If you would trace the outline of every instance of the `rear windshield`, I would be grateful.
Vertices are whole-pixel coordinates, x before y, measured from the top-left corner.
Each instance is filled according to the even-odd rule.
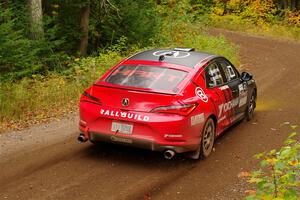
[[[125,86],[130,86],[155,90],[171,91],[176,92],[176,86],[184,79],[187,74],[188,73],[183,71],[172,69],[152,66],[136,65],[135,66],[129,65],[123,65],[125,66],[120,66],[112,72],[106,80],[106,82]]]

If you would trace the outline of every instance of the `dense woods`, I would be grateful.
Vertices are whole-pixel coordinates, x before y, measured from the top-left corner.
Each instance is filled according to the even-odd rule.
[[[52,71],[62,72],[70,67],[67,65],[72,57],[95,55],[122,40],[129,44],[144,46],[153,44],[159,32],[163,31],[163,26],[166,15],[170,15],[167,11],[176,14],[172,8],[180,4],[184,12],[197,22],[202,20],[201,24],[207,24],[211,22],[211,15],[222,16],[235,15],[247,20],[251,20],[255,24],[280,22],[289,25],[300,26],[299,0],[186,0],[182,1],[172,0],[139,0],[135,1],[127,0],[76,0],[72,1],[44,0],[29,0],[25,1],[15,0],[2,0],[0,8],[0,73],[0,80],[14,80],[37,73],[42,74]],[[185,16],[179,14],[176,20]]]
[[[36,0],[27,0],[27,2],[15,0],[7,0],[2,2],[0,9],[0,32],[1,36],[0,40],[0,54],[1,58],[0,65],[1,79],[18,79],[25,76],[29,76],[35,73],[44,73],[50,70],[60,71],[66,68],[63,62],[68,61],[70,56],[84,56],[88,54],[96,53],[100,50],[116,43],[124,35],[129,43],[134,43],[147,44],[149,40],[157,30],[158,24],[157,15],[154,2],[142,1],[144,0],[134,1],[126,0],[124,1],[116,0],[112,2],[107,0],[89,1],[60,1],[52,0],[48,1]]]

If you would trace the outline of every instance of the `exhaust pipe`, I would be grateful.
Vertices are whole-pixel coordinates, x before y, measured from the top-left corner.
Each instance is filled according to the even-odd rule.
[[[164,156],[165,158],[170,160],[171,159],[175,156],[176,153],[172,150],[167,150],[164,152]]]
[[[77,139],[79,143],[83,143],[87,141],[88,139],[83,135],[85,134],[80,134]]]

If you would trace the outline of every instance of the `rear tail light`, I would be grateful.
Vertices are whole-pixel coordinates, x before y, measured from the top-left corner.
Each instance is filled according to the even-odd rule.
[[[83,95],[82,93],[81,101],[88,101],[97,102],[97,103],[102,105],[101,101],[99,101],[101,100],[93,96],[86,91],[84,91]]]
[[[199,104],[195,103],[192,103],[194,104],[177,105],[171,106],[165,106],[156,108],[151,111],[151,112],[160,113],[179,114],[178,115],[186,116],[190,114],[197,106]]]

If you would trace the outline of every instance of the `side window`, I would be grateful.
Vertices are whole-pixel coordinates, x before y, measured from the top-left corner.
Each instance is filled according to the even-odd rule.
[[[217,64],[215,63],[211,63],[213,64],[209,64],[205,69],[206,82],[207,86],[208,87],[215,87],[224,83],[220,70]]]
[[[218,61],[220,65],[223,70],[225,75],[228,82],[230,82],[230,81],[235,79],[238,78],[238,73],[231,64],[224,60],[220,60],[222,61]]]

